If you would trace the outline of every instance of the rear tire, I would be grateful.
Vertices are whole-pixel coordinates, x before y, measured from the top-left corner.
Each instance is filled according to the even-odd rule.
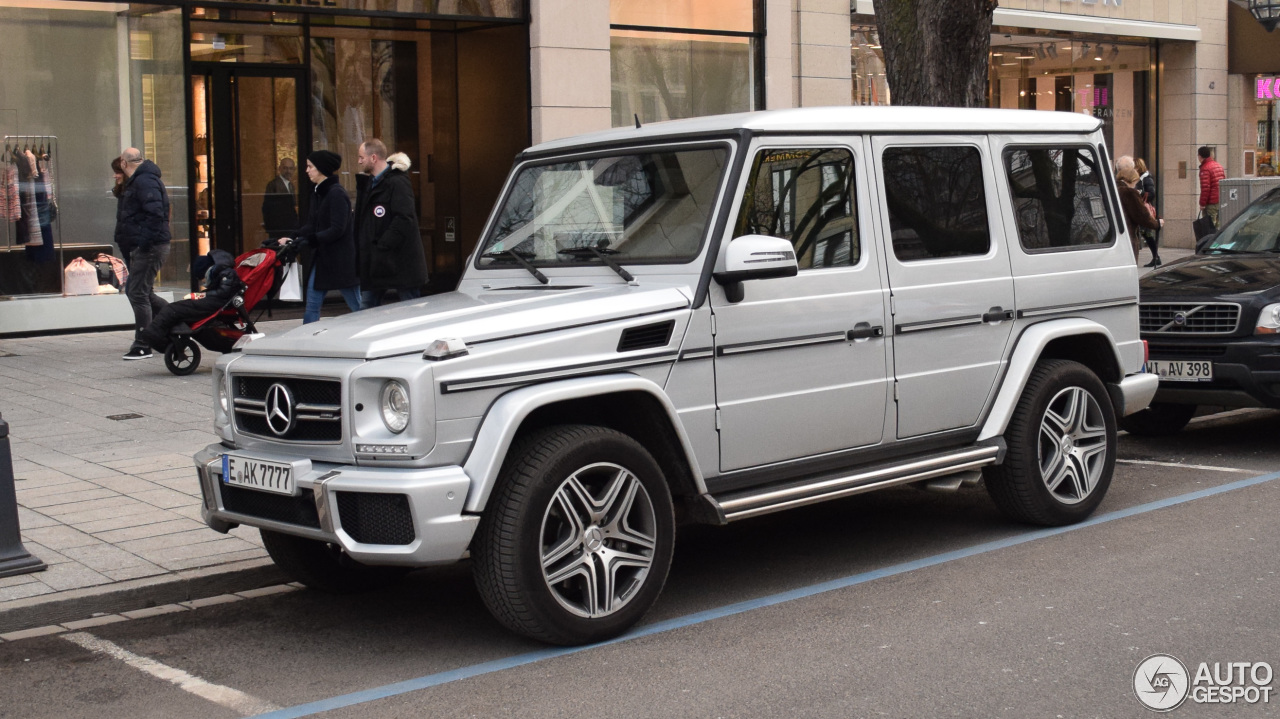
[[[1138,436],[1167,436],[1179,433],[1191,420],[1197,409],[1196,405],[1153,403],[1143,410],[1119,419],[1119,426],[1130,434]]]
[[[365,565],[353,560],[336,545],[272,531],[260,529],[263,544],[274,563],[293,579],[313,589],[334,594],[350,594],[381,588],[401,578],[410,569],[402,567],[388,567]]]
[[[1012,520],[1048,526],[1068,525],[1084,520],[1097,508],[1109,487],[1115,463],[1117,443],[1114,410],[1104,385],[1090,369],[1074,361],[1049,360],[1040,362],[1033,370],[1004,435],[1008,448],[1004,463],[984,470],[985,485],[996,506]]]
[[[671,495],[662,470],[646,449],[631,437],[604,427],[572,425],[552,427],[533,433],[513,446],[477,531],[472,549],[474,578],[479,591],[491,613],[510,630],[544,642],[566,645],[590,643],[616,637],[637,622],[658,598],[669,570],[676,533]]]
[[[189,338],[185,337],[176,337],[171,340],[164,354],[165,365],[171,373],[177,376],[186,376],[195,372],[201,362],[201,351],[199,345]]]

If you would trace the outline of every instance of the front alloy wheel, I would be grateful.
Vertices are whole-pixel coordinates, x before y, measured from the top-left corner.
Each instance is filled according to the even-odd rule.
[[[618,636],[640,619],[659,595],[670,566],[675,533],[672,499],[663,473],[648,451],[631,437],[601,426],[570,425],[545,428],[522,439],[512,448],[478,527],[472,548],[473,572],[479,592],[493,615],[511,630],[553,644],[583,644]]]

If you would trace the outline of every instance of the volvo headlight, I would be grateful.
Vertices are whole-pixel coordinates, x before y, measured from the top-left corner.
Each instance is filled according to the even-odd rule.
[[[1271,304],[1264,307],[1261,312],[1255,327],[1254,334],[1280,334],[1280,304]]]
[[[409,393],[404,384],[395,380],[391,380],[384,383],[381,392],[381,413],[384,424],[391,432],[399,434],[408,426],[410,412]]]

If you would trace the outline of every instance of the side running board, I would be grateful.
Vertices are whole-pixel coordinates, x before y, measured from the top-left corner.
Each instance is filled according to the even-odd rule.
[[[978,446],[912,460],[904,463],[880,465],[855,471],[845,470],[821,475],[782,486],[759,488],[709,498],[725,521],[734,521],[898,485],[911,483],[960,472],[971,471],[996,462],[1000,448],[993,446]]]

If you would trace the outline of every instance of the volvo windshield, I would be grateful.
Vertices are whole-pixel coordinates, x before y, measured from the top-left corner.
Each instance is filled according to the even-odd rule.
[[[724,146],[683,150],[623,151],[611,156],[527,166],[520,170],[479,253],[479,267],[522,266],[529,268],[559,265],[599,264],[618,271],[622,264],[683,264],[698,257],[730,152]]]
[[[1242,213],[1226,225],[1204,250],[1209,253],[1228,254],[1241,253],[1280,252],[1280,193],[1272,193],[1247,207]]]

